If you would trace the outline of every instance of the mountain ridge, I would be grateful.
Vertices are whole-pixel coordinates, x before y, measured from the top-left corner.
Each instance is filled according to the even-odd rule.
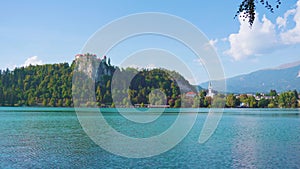
[[[232,77],[226,79],[227,87],[227,91],[224,92],[233,93],[254,93],[259,92],[266,93],[272,90],[276,90],[280,92],[291,90],[300,90],[300,61],[291,63],[285,64],[274,68],[258,70],[253,72]],[[205,82],[200,84],[200,86],[207,86],[209,82]],[[212,81],[213,83],[217,81]]]

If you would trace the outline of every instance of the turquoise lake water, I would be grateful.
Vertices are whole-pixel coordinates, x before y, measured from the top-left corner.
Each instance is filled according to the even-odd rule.
[[[190,132],[185,139],[172,149],[159,155],[147,158],[137,159],[127,158],[114,155],[104,150],[92,141],[84,132],[77,118],[76,114],[72,108],[14,108],[0,107],[0,168],[300,168],[300,111],[297,109],[226,109],[216,130],[210,139],[202,145],[198,143],[199,135],[207,114],[208,109],[201,109],[201,113],[199,113],[195,124]],[[127,135],[147,137],[159,134],[165,130],[173,123],[177,116],[176,109],[172,109],[173,113],[166,113],[161,116],[154,122],[142,127],[126,120],[113,111],[105,114],[105,119],[117,130]],[[193,111],[187,108],[186,112]]]

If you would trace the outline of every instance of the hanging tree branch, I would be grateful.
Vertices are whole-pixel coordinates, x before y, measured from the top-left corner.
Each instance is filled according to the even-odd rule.
[[[238,9],[234,18],[238,17],[238,16],[243,18],[244,22],[247,18],[249,24],[251,28],[254,22],[255,18],[255,16],[256,4],[260,3],[262,5],[268,10],[272,13],[274,12],[274,8],[273,5],[270,4],[268,0],[243,0],[241,4],[239,5],[239,9]],[[281,0],[276,0],[275,8],[279,8],[280,4],[281,4]]]

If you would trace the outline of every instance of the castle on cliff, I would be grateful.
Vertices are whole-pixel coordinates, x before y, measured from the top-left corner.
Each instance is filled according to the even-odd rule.
[[[102,80],[103,76],[111,76],[113,72],[113,69],[110,63],[110,59],[108,57],[108,62],[106,56],[102,56],[104,57],[102,59],[98,58],[97,57],[95,54],[85,53],[87,54],[77,54],[75,57],[75,66],[76,64],[75,70],[78,71],[82,72],[88,76],[90,78],[91,78],[97,82]]]

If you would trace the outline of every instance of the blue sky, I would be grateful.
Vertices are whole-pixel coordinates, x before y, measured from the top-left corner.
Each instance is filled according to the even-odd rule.
[[[215,47],[223,65],[225,73],[227,77],[250,72],[300,60],[300,18],[300,0],[297,8],[297,0],[284,1],[278,10],[273,14],[258,5],[257,12],[259,13],[252,29],[249,29],[248,24],[233,18],[237,9],[239,2],[234,0],[226,1],[221,0],[211,1],[196,1],[188,0],[184,1],[174,0],[147,0],[142,1],[138,0],[100,1],[83,1],[77,0],[71,1],[32,1],[34,0],[22,1],[13,0],[11,1],[2,1],[0,13],[0,69],[10,68],[37,63],[48,63],[71,62],[76,54],[80,52],[83,46],[90,36],[100,28],[112,21],[124,16],[136,13],[149,12],[161,12],[171,14],[185,19],[199,28],[208,38]],[[117,63],[119,58],[111,56],[112,63]]]

